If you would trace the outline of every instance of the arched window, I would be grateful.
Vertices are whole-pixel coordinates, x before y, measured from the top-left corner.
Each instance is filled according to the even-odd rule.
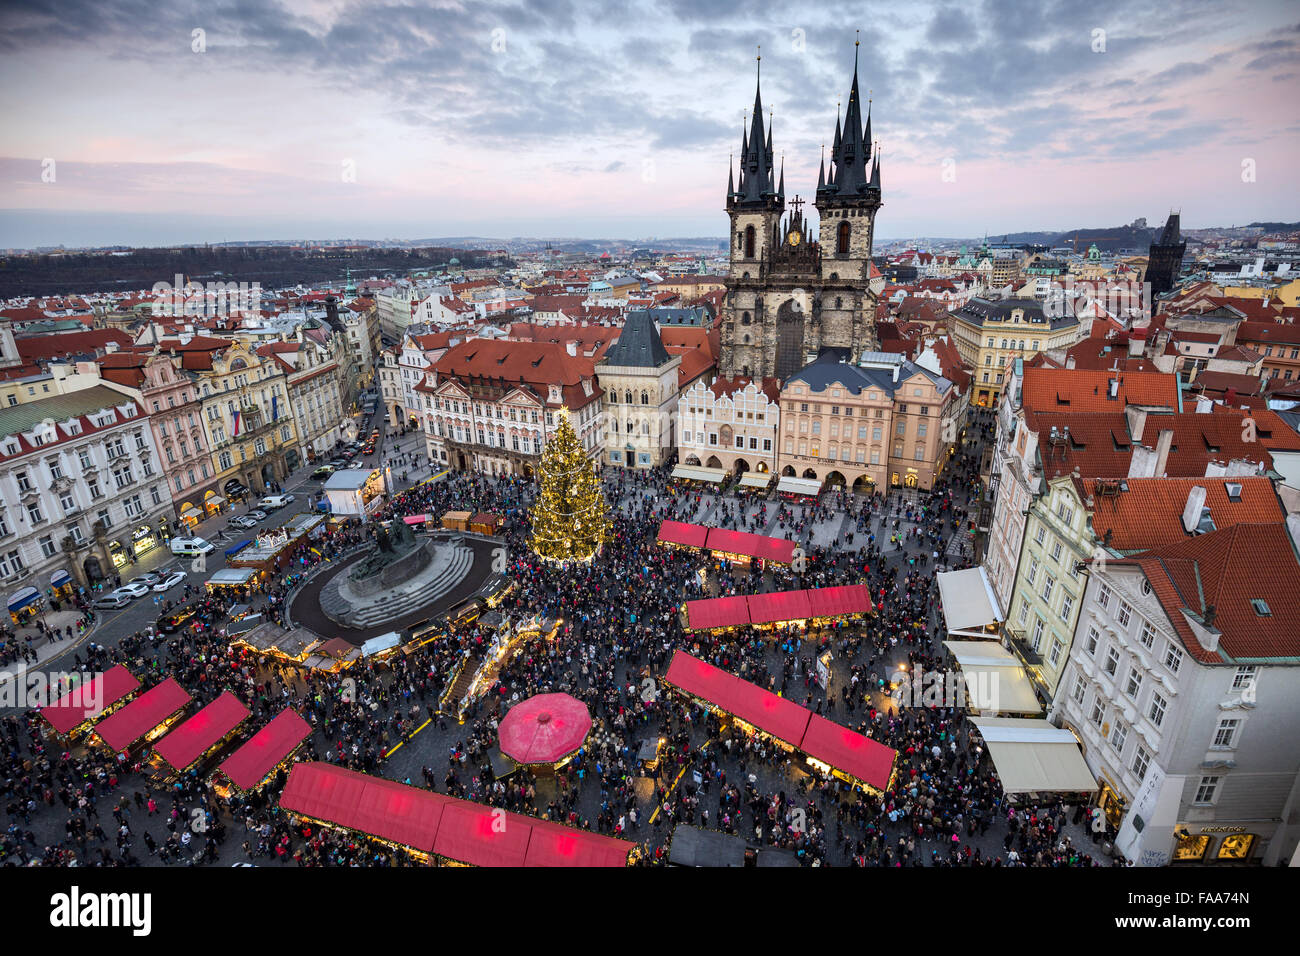
[[[633,404],[633,399],[631,391],[627,390],[625,393],[625,404]]]
[[[842,309],[842,297],[836,297],[835,302],[835,309]]]
[[[849,251],[851,226],[847,221],[843,221],[838,225],[837,242],[837,254],[847,254]]]
[[[617,392],[612,390],[609,392],[610,402],[612,404],[617,404],[618,402]]]
[[[745,258],[752,259],[755,257],[755,246],[756,230],[752,224],[745,229],[745,240],[744,245],[745,253]]]
[[[648,392],[643,390],[641,394],[641,405],[649,405],[649,397]]]
[[[741,322],[742,325],[751,325],[751,317],[750,313],[746,311],[742,313]]]

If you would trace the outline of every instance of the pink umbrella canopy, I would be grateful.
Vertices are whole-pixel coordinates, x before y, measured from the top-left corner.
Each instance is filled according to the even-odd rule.
[[[499,723],[498,733],[501,752],[521,765],[540,765],[558,763],[581,748],[592,726],[592,719],[586,705],[568,694],[552,693],[534,696],[513,707]]]

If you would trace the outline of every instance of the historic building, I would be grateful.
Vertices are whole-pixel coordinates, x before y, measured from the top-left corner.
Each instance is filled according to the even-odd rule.
[[[744,378],[718,378],[708,385],[701,377],[679,396],[677,414],[679,429],[678,458],[682,464],[724,469],[740,474],[751,470],[761,474],[776,471],[776,444],[780,413],[780,384],[774,377],[759,382]]]
[[[662,464],[676,444],[675,430],[677,417],[678,373],[683,357],[667,352],[650,312],[639,310],[630,312],[617,340],[611,344],[595,368],[603,395],[602,402],[608,428],[606,461],[612,465],[633,468],[651,468]]]
[[[874,219],[881,205],[880,164],[872,149],[870,111],[863,126],[856,64],[844,121],[837,119],[828,172],[823,160],[814,202],[820,219],[816,238],[802,212],[803,201],[796,197],[786,214],[784,174],[775,170],[771,124],[764,125],[760,90],[756,90],[750,129],[743,134],[738,181],[729,168],[726,210],[731,222],[729,266],[722,315],[721,376],[787,379],[827,348],[846,350],[854,358],[876,347],[875,325],[878,296],[884,282],[871,265]]]
[[[1171,290],[1178,281],[1187,244],[1180,236],[1180,213],[1170,213],[1160,239],[1150,245],[1146,279],[1151,285],[1151,294],[1153,298]]]

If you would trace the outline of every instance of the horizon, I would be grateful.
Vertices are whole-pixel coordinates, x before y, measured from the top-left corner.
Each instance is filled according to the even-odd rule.
[[[209,11],[197,3],[145,13],[86,4],[76,15],[4,11],[0,26],[10,121],[0,135],[0,248],[139,246],[352,238],[405,241],[431,236],[604,239],[727,236],[724,208],[728,156],[739,152],[741,121],[753,102],[759,46],[764,113],[774,110],[773,153],[787,165],[787,197],[813,198],[821,147],[830,140],[856,67],[881,149],[884,204],[878,226],[881,241],[1052,230],[1046,223],[1157,221],[1178,207],[1188,229],[1300,218],[1288,171],[1300,144],[1300,124],[1280,125],[1300,73],[1300,21],[1284,3],[1180,3],[1173,19],[1164,5],[1103,2],[1085,8],[989,0],[970,11],[947,4],[887,4],[863,24],[853,4],[751,9],[648,0],[619,11],[605,0],[469,8],[295,1]]]

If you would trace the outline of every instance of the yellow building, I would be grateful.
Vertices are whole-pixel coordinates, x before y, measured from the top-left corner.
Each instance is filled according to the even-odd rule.
[[[1043,304],[1026,299],[993,300],[975,298],[952,314],[950,329],[952,340],[963,360],[972,370],[972,399],[976,405],[988,407],[996,404],[1004,385],[1005,369],[1015,358],[1030,359],[1041,351],[1068,348],[1086,335],[1086,331],[1074,315],[1056,315],[1045,312]]]
[[[1300,277],[1280,285],[1271,287],[1251,286],[1224,286],[1221,293],[1225,296],[1232,297],[1263,299],[1267,298],[1270,303],[1280,302],[1283,306],[1294,307],[1300,304]]]

